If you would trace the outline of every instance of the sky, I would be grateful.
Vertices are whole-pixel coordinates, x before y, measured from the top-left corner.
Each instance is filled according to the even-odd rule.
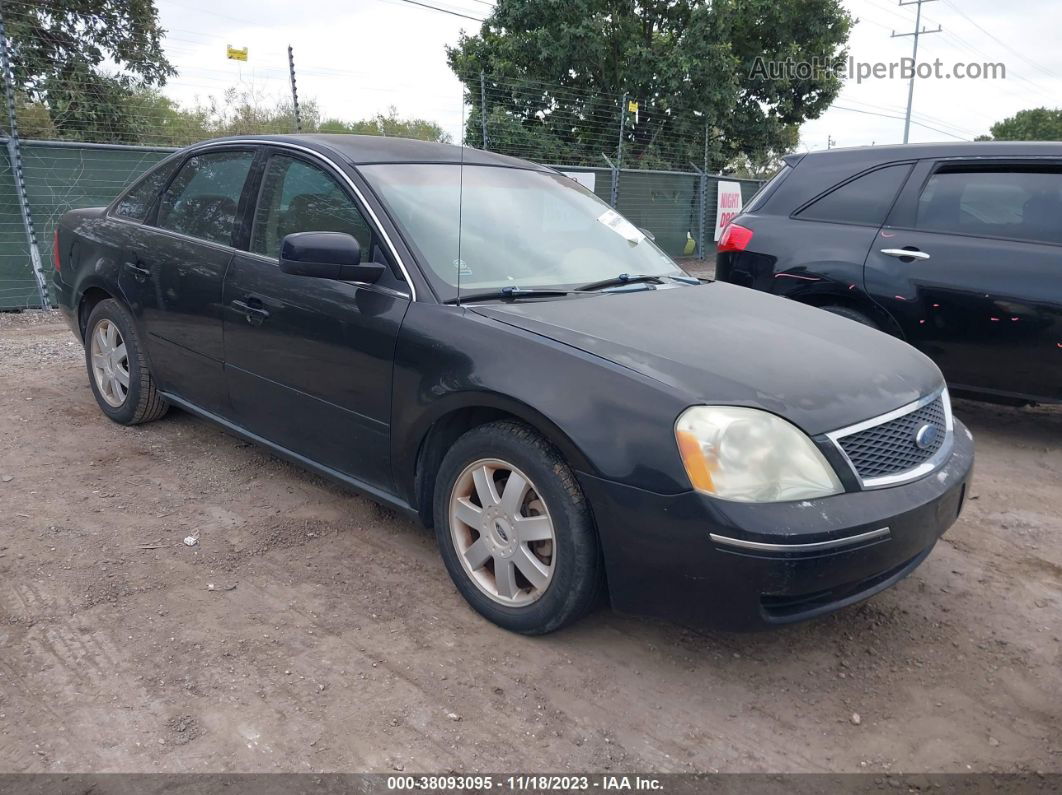
[[[180,73],[166,88],[167,95],[186,103],[220,96],[226,87],[245,88],[270,99],[288,94],[287,44],[294,46],[300,100],[316,98],[324,114],[348,120],[366,118],[395,106],[400,115],[432,119],[457,138],[462,119],[461,87],[446,64],[445,45],[456,43],[461,31],[477,32],[480,18],[489,13],[492,0],[415,0],[453,12],[433,10],[404,0],[157,0],[168,56]],[[1062,4],[1056,0],[934,0],[923,5],[922,26],[943,31],[919,38],[919,61],[941,59],[944,72],[953,72],[956,64],[1002,63],[1006,79],[934,78],[916,80],[910,141],[970,140],[987,132],[991,124],[1025,108],[1062,105],[1062,50],[1057,45],[1057,31],[1062,28]],[[800,149],[901,143],[909,82],[897,76],[859,81],[850,76],[830,111],[802,126]],[[890,34],[914,31],[915,5],[898,5],[896,0],[844,0],[857,21],[848,44],[854,61],[868,64],[896,62],[911,55],[912,37],[892,38]],[[226,59],[226,45],[249,48],[246,63]]]

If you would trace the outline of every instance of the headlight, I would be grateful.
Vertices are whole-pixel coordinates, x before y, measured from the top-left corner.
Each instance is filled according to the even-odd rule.
[[[722,499],[745,502],[775,502],[822,497],[840,493],[843,489],[833,469],[808,436],[787,421],[767,412],[751,408],[720,406],[696,406],[688,409],[679,417],[675,429],[679,451],[692,485],[696,490]]]

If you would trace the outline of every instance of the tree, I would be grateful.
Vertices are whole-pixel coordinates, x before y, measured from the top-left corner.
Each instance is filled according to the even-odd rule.
[[[130,115],[122,142],[163,146],[182,146],[213,137],[250,134],[286,134],[295,132],[294,110],[290,97],[277,98],[259,90],[230,87],[219,96],[198,97],[191,106],[182,106],[153,87],[131,90],[124,103]],[[322,120],[317,101],[311,98],[300,103],[301,128],[305,133],[322,132],[396,136],[449,143],[452,138],[437,124],[426,119],[400,117],[396,108],[392,106],[387,113],[358,121],[348,122],[333,118]],[[28,139],[53,139],[59,136],[47,106],[19,94],[16,100],[17,119],[21,135]]]
[[[799,128],[793,125],[786,132],[781,148],[747,154],[738,155],[725,169],[727,173],[740,178],[762,180],[769,179],[783,167],[783,156],[793,151],[799,145]]]
[[[5,19],[16,90],[30,102],[46,107],[54,130],[61,137],[93,141],[133,142],[139,139],[138,104],[130,101],[139,92],[162,85],[175,71],[161,51],[162,34],[153,0],[65,0],[58,2],[6,6]],[[106,72],[102,65],[109,64],[118,71]]]
[[[1021,110],[1013,116],[996,123],[990,128],[991,136],[980,136],[975,140],[1040,141],[1062,141],[1062,109],[1050,109],[1043,107],[1034,109]]]
[[[316,127],[316,131],[324,133],[346,133],[411,138],[420,140],[447,143],[451,143],[451,136],[437,124],[428,120],[419,118],[401,119],[395,106],[390,106],[386,114],[380,113],[371,118],[353,122],[347,122],[337,119],[326,119]]]
[[[793,127],[824,112],[842,87],[836,71],[847,59],[846,44],[853,20],[837,0],[511,0],[499,0],[476,35],[462,35],[457,46],[447,49],[450,66],[465,85],[472,111],[466,129],[466,142],[477,145],[481,136],[480,73],[486,78],[488,137],[520,138],[528,148],[514,153],[541,159],[556,147],[569,154],[565,157],[600,166],[602,152],[616,154],[623,95],[638,103],[637,122],[631,117],[624,129],[624,165],[667,165],[684,168],[702,161],[707,140],[710,169],[718,169],[739,155],[759,156],[791,145]],[[789,68],[784,74],[765,76],[754,71],[758,59],[764,62],[818,62],[818,69]]]

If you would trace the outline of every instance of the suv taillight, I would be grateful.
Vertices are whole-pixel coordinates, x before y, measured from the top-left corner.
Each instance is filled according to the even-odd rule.
[[[61,264],[59,250],[59,235],[58,228],[56,228],[54,233],[52,255],[52,261],[55,271],[61,271]]]
[[[724,229],[717,244],[717,252],[740,252],[746,250],[754,234],[752,230],[734,223],[730,223]]]

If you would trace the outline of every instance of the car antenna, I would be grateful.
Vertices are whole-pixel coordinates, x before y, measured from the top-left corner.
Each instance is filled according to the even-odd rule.
[[[463,268],[463,264],[461,256],[462,242],[463,198],[463,174],[465,147],[465,105],[464,98],[462,95],[461,122],[461,140],[459,174],[459,187],[458,232],[456,268],[457,266],[457,292],[456,305],[461,307],[461,272]]]

